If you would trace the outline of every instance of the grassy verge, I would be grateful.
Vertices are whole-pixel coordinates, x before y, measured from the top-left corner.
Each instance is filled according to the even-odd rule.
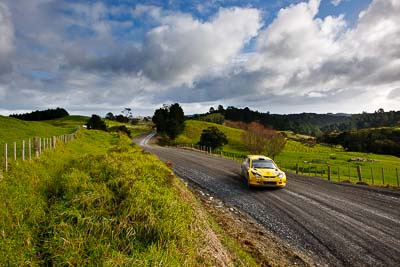
[[[299,168],[299,172],[307,175],[318,176],[328,178],[328,166],[331,166],[332,180],[337,181],[342,181],[346,180],[354,183],[358,182],[357,166],[361,166],[362,178],[363,182],[376,185],[386,185],[397,186],[397,172],[400,176],[400,158],[388,155],[379,155],[370,153],[354,152],[349,152],[340,147],[332,147],[319,144],[313,145],[304,144],[298,141],[290,139],[283,152],[275,159],[279,165],[288,171],[295,171],[298,164]],[[246,150],[241,138],[243,130],[201,121],[189,120],[185,122],[186,127],[184,131],[176,140],[176,144],[195,144],[199,141],[202,130],[214,125],[227,135],[229,143],[220,149],[228,157],[240,160],[245,155],[250,154]],[[307,136],[295,136],[297,138]]]
[[[206,219],[198,215],[190,200],[191,195],[172,174],[170,169],[152,155],[144,153],[125,136],[103,132],[81,130],[76,139],[66,144],[58,144],[57,149],[47,151],[37,160],[30,162],[13,162],[7,174],[0,174],[0,265],[5,266],[25,265],[124,266],[151,266],[155,265],[172,266],[210,266],[230,263],[228,258],[217,258],[225,249],[215,240],[216,251],[205,254],[210,244],[210,226]]]

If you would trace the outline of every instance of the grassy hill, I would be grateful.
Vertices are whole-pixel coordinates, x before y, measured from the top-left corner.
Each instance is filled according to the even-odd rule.
[[[298,163],[301,172],[314,175],[323,176],[327,176],[327,165],[332,166],[333,177],[338,180],[340,174],[341,180],[348,180],[350,171],[350,178],[353,182],[357,182],[357,166],[361,166],[364,179],[367,183],[397,185],[396,167],[400,171],[400,158],[394,156],[357,152],[351,152],[345,151],[341,146],[330,146],[318,144],[312,145],[295,140],[305,136],[295,136],[289,133],[289,137],[294,139],[289,139],[284,150],[275,160],[284,168],[294,171]],[[212,126],[216,127],[225,133],[227,136],[229,143],[221,149],[226,153],[234,153],[238,156],[248,154],[241,138],[242,130],[208,122],[192,120],[185,121],[185,128],[182,134],[177,138],[175,142],[181,144],[196,144],[200,139],[202,130]],[[384,170],[384,183],[382,179],[382,167]],[[372,172],[374,176],[374,181],[372,181]]]
[[[245,153],[246,150],[242,142],[241,137],[244,131],[240,129],[234,128],[229,127],[218,124],[203,121],[193,120],[186,120],[185,123],[185,127],[183,133],[176,138],[175,142],[178,144],[195,144],[199,142],[202,131],[207,128],[211,126],[216,127],[223,132],[224,132],[228,139],[228,144],[223,147],[223,150],[227,152],[238,152]]]
[[[74,140],[66,144],[60,143],[56,149],[46,151],[38,160],[21,162],[11,162],[10,171],[0,176],[0,266],[18,266],[22,265],[39,266],[200,266],[237,265],[246,261],[246,266],[257,266],[252,258],[242,251],[236,243],[223,235],[221,230],[200,206],[182,183],[172,174],[170,169],[154,156],[144,152],[123,135],[98,131],[81,129]],[[229,255],[229,262],[214,255]]]
[[[88,116],[72,115],[69,116],[57,119],[45,121],[42,121],[54,126],[68,128],[75,128],[78,126],[80,126],[86,124],[86,123],[89,118]]]
[[[83,120],[81,117],[71,116],[61,119],[50,121],[35,122],[33,121],[25,121],[9,117],[0,116],[0,145],[6,143],[10,143],[16,141],[20,141],[24,139],[36,137],[47,137],[56,136],[60,135],[67,134],[74,132],[77,126],[81,125]]]

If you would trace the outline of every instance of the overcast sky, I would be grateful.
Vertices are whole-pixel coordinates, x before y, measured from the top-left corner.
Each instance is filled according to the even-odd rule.
[[[400,0],[255,0],[251,1],[235,0],[152,0],[148,1],[122,0],[0,0],[0,115],[62,106],[73,114],[98,114],[103,116],[110,111],[118,114],[125,107],[132,108],[135,115],[152,115],[155,109],[165,103],[180,102],[186,114],[208,111],[210,106],[231,105],[276,113],[318,112],[340,112],[357,113],[379,109],[400,110]]]

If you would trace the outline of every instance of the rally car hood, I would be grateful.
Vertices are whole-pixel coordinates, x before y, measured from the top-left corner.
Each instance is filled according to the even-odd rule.
[[[252,168],[251,170],[254,172],[258,173],[263,176],[277,176],[281,171],[278,169],[272,169],[256,168]]]

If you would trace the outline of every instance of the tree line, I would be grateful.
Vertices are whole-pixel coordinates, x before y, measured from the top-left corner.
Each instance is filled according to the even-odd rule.
[[[49,120],[61,118],[68,116],[69,116],[69,113],[63,108],[57,108],[55,109],[49,109],[40,111],[38,110],[27,113],[19,114],[14,114],[8,115],[11,117],[27,121],[36,121]]]
[[[372,129],[365,129],[341,132],[341,133],[336,132],[324,134],[324,135],[317,139],[320,142],[338,145],[342,145],[346,149],[352,151],[364,152],[380,154],[387,154],[396,156],[400,157],[400,129],[388,128],[374,128]]]
[[[208,113],[204,114],[199,114],[192,117],[194,119],[207,121],[222,124],[224,120],[237,121],[246,123],[257,122],[263,125],[264,127],[282,131],[292,131],[295,133],[310,135],[317,137],[329,132],[338,131],[346,131],[369,128],[400,126],[400,111],[393,111],[385,112],[382,108],[372,113],[364,112],[360,114],[346,114],[342,113],[334,114],[330,113],[324,114],[309,113],[291,114],[272,114],[252,110],[247,107],[243,108],[237,108],[229,105],[226,109],[220,104],[217,108],[211,107]]]

